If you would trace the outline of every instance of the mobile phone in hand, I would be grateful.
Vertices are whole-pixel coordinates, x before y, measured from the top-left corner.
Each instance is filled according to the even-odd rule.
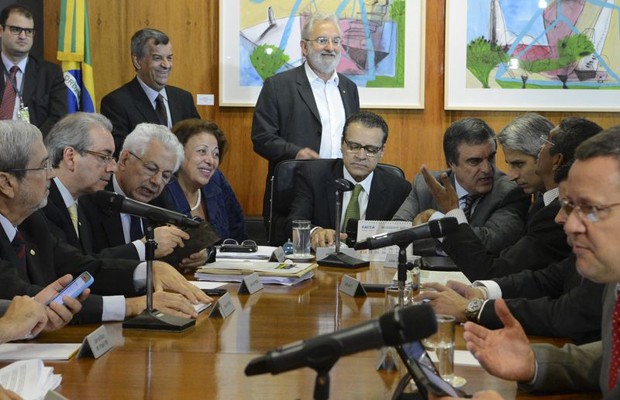
[[[54,302],[64,305],[62,300],[65,296],[69,296],[73,298],[77,298],[85,289],[92,285],[94,279],[91,274],[87,272],[84,272],[81,274],[68,285],[63,288],[56,296],[51,299],[49,303]]]

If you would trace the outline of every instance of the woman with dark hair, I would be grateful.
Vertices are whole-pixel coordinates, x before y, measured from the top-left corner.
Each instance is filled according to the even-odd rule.
[[[230,238],[241,242],[247,238],[244,218],[242,209],[230,185],[218,167],[228,147],[228,143],[223,133],[214,122],[196,119],[188,119],[177,123],[173,126],[172,130],[184,147],[185,158],[177,174],[177,179],[172,181],[166,186],[163,195],[168,205],[177,211],[193,217],[198,217],[208,222],[222,240]]]

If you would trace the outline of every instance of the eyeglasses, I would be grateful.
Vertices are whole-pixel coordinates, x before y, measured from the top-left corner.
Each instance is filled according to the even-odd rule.
[[[229,239],[225,239],[222,243],[224,245],[239,245],[239,244],[236,239],[228,238]],[[253,240],[244,240],[241,244],[241,246],[257,246],[257,243]]]
[[[5,28],[8,28],[11,33],[12,34],[17,36],[24,32],[27,37],[32,37],[35,33],[35,29],[33,28],[23,28],[18,26],[8,25],[4,25]]]
[[[541,135],[540,138],[542,141],[550,146],[554,146],[556,144],[554,143],[548,139],[546,135]]]
[[[109,164],[115,161],[116,161],[113,155],[89,150],[85,150],[82,152],[95,156],[101,162],[105,164]]]
[[[358,153],[361,149],[365,149],[366,154],[369,158],[373,158],[383,149],[383,145],[379,147],[370,145],[366,145],[364,146],[359,143],[350,141],[343,137],[343,141],[347,148],[348,152],[353,153]]]
[[[156,176],[160,171],[163,183],[168,183],[173,177],[173,171],[162,171],[156,163],[152,162],[145,162],[138,156],[132,152],[128,151],[129,154],[133,156],[141,162],[147,175],[151,177]]]
[[[330,42],[335,46],[340,46],[342,42],[342,38],[340,37],[328,38],[330,37],[324,37],[320,36],[322,37],[318,37],[315,39],[304,39],[305,41],[310,42],[315,42],[320,46],[324,47],[328,45]]]
[[[566,199],[560,200],[561,209],[569,216],[574,210],[577,211],[577,215],[583,220],[585,219],[591,222],[595,223],[599,221],[601,217],[601,214],[613,207],[620,205],[620,203],[611,204],[607,205],[586,205],[588,204],[577,205]]]
[[[50,159],[46,159],[41,167],[35,168],[12,169],[6,172],[19,172],[38,171],[45,171],[48,175],[53,169],[52,162]]]

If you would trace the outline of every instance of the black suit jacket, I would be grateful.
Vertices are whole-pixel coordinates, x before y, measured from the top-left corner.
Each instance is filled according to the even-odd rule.
[[[136,78],[103,97],[100,110],[102,114],[109,118],[113,125],[113,133],[117,156],[121,149],[126,136],[140,123],[145,122],[159,124],[159,119],[153,106]],[[194,103],[192,94],[182,89],[172,86],[165,86],[168,99],[168,106],[171,114],[172,124],[189,118],[200,118]]]
[[[587,343],[601,339],[602,296],[605,285],[592,282],[580,276],[575,265],[575,257],[572,255],[562,261],[537,271],[527,270],[501,278],[495,279],[511,312],[523,327],[528,335],[567,337],[578,343]],[[494,311],[494,300],[490,300],[485,305],[480,315],[480,324],[493,329],[500,329],[503,325]]]
[[[99,259],[82,254],[79,250],[63,241],[51,233],[47,220],[41,211],[36,211],[18,227],[19,232],[23,235],[26,242],[27,271],[17,266],[17,256],[4,231],[0,229],[0,298],[11,299],[17,295],[27,295],[32,296],[59,277],[68,273],[76,277],[84,271],[88,271],[96,279],[91,288],[92,292],[101,295],[117,295],[134,296],[138,295],[134,287],[133,276],[137,261]],[[75,322],[101,322],[102,310],[102,300],[100,296],[91,295],[84,304],[81,312],[76,315]]]
[[[330,159],[304,163],[297,169],[297,182],[295,188],[295,196],[289,216],[287,232],[291,232],[292,220],[303,219],[311,220],[312,225],[335,229],[336,225],[335,205],[336,199],[336,189],[333,183],[336,178],[343,178],[343,159]],[[411,186],[408,181],[385,170],[379,164],[374,171],[366,214],[366,220],[390,220],[410,192]]]
[[[67,88],[64,81],[62,69],[56,64],[41,60],[33,56],[29,56],[24,73],[23,90],[22,96],[25,106],[28,107],[31,123],[39,128],[45,136],[56,122],[68,113]],[[6,82],[5,80],[0,80],[0,93],[3,93]]]
[[[548,205],[529,214],[524,234],[517,242],[503,250],[498,256],[488,250],[474,232],[469,224],[460,224],[457,231],[444,237],[442,248],[452,259],[466,276],[472,281],[480,279],[487,279],[504,276],[527,269],[534,270],[544,268],[552,263],[561,261],[569,255],[571,250],[566,241],[566,236],[561,225],[555,223],[554,219],[560,208],[560,202],[556,199]]]
[[[265,80],[254,110],[251,136],[255,152],[268,160],[268,167],[267,182],[264,201],[264,215],[268,216],[268,207],[270,180],[276,164],[282,161],[295,158],[298,151],[305,147],[310,148],[318,152],[320,148],[322,126],[318,109],[313,95],[312,88],[306,74],[304,64],[298,67],[275,75]],[[346,118],[360,110],[358,90],[356,84],[342,74],[338,74],[339,80],[339,87]]]
[[[83,210],[82,201],[78,202],[78,228],[80,235],[76,234],[72,221],[61,194],[55,182],[52,179],[47,205],[42,209],[50,224],[50,229],[55,236],[64,240],[71,245],[79,249],[85,254],[93,254],[98,257],[107,258],[121,258],[134,260],[138,260],[138,254],[134,246],[123,244],[119,246],[104,248],[96,252],[94,251],[93,238],[94,232],[88,219]]]

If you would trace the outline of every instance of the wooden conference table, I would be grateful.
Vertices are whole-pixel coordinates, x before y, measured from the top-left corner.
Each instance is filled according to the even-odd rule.
[[[237,310],[227,318],[208,318],[205,313],[199,317],[195,327],[181,333],[122,330],[121,323],[107,324],[113,335],[124,342],[98,359],[87,358],[73,359],[67,362],[47,362],[64,378],[58,392],[71,399],[312,399],[316,373],[312,369],[304,368],[275,375],[245,376],[244,370],[249,361],[276,347],[295,341],[349,327],[379,316],[383,311],[383,296],[373,295],[366,298],[353,298],[337,292],[342,274],[347,273],[364,282],[390,282],[395,270],[372,264],[371,268],[350,271],[319,268],[314,279],[294,287],[266,286],[263,290],[252,295],[236,295],[238,284],[227,284]],[[376,371],[379,350],[371,350],[341,358],[331,370],[330,399],[389,399],[404,371],[402,365],[398,371]],[[468,383],[464,388],[468,393],[483,389],[496,389],[507,399],[541,399],[517,391],[515,384],[492,377],[480,368],[455,366],[456,373],[466,378]],[[59,331],[42,335],[36,340],[40,342],[79,342],[99,325],[67,326]],[[580,399],[601,397],[577,394],[545,397],[551,399]],[[457,348],[464,349],[461,335],[457,334]]]

